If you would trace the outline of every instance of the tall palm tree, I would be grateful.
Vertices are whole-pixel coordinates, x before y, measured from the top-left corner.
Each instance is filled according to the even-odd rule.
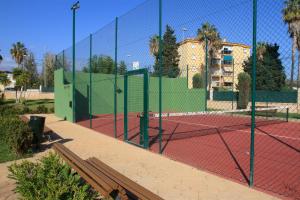
[[[3,60],[3,58],[1,54],[0,57],[0,64]]]
[[[156,35],[152,35],[154,36],[150,37],[149,43],[149,47],[150,53],[153,57],[154,56],[156,61],[158,60],[159,44],[159,37]]]
[[[286,24],[288,24],[288,31],[292,40],[292,56],[291,71],[291,75],[290,80],[291,78],[290,86],[292,86],[293,82],[294,75],[295,59],[295,54],[297,46],[297,37],[299,36],[300,28],[300,0],[287,0],[284,2],[285,6],[282,11],[283,15],[283,19]]]
[[[23,62],[24,58],[27,54],[27,49],[23,43],[19,42],[15,43],[13,43],[12,48],[11,47],[10,52],[12,57],[15,61],[17,64],[19,68],[21,66],[19,65]]]
[[[218,31],[216,27],[208,22],[207,22],[203,24],[202,24],[201,28],[199,28],[197,33],[197,37],[200,42],[205,42],[206,38],[208,41],[208,50],[209,62],[210,64],[216,52],[222,48],[222,40]],[[209,79],[208,81],[209,85],[209,90],[210,88],[211,80]],[[205,48],[205,45],[202,46]]]

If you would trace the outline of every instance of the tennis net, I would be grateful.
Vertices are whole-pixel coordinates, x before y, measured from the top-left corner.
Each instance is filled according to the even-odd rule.
[[[251,121],[251,108],[249,109],[243,109],[223,111],[211,111],[189,112],[174,112],[162,113],[163,129],[162,140],[170,140],[183,139],[227,132],[250,133]],[[256,127],[264,126],[287,122],[289,118],[289,107],[258,107],[254,110],[256,111],[255,122]],[[156,130],[157,130],[157,122],[159,119],[159,113],[150,113],[149,133],[150,141],[155,142],[158,138]]]

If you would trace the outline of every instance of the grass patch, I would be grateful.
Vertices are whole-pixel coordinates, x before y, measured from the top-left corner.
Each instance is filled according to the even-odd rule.
[[[0,163],[2,163],[6,162],[20,159],[25,158],[31,157],[32,155],[32,153],[28,153],[21,156],[16,155],[12,152],[10,150],[8,146],[4,141],[4,140],[1,139],[0,142]]]

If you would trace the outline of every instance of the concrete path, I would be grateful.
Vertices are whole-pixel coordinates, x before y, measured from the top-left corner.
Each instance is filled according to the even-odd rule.
[[[60,138],[61,142],[79,156],[84,159],[94,156],[128,177],[167,200],[228,200],[269,200],[277,198],[240,184],[216,176],[206,172],[201,171],[190,166],[175,161],[165,157],[136,147],[86,128],[80,126],[66,121],[63,121],[53,115],[47,115],[46,125],[56,133]],[[13,187],[10,180],[0,178],[0,187],[6,186]],[[5,169],[8,164],[0,164],[0,171],[1,177],[6,173]],[[12,198],[0,198],[1,199],[14,199]]]

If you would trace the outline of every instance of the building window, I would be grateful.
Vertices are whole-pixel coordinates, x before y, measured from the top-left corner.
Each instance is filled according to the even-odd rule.
[[[231,65],[232,64],[232,60],[224,60],[223,63],[225,65]]]

